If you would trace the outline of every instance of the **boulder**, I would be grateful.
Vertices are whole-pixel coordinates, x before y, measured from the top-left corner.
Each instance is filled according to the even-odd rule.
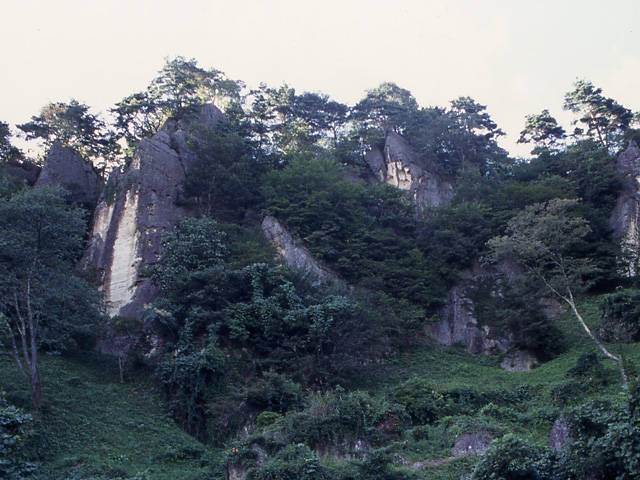
[[[92,165],[71,147],[67,147],[56,141],[51,146],[46,157],[41,171],[36,182],[36,186],[61,186],[67,190],[71,201],[95,206],[102,188],[102,182]]]
[[[214,105],[205,105],[197,117],[187,120],[169,120],[153,137],[141,140],[132,160],[123,172],[116,172],[110,180],[96,209],[90,245],[85,256],[85,264],[96,271],[111,315],[130,317],[139,317],[143,306],[155,298],[157,292],[150,279],[145,276],[145,268],[157,262],[162,253],[162,238],[175,227],[180,218],[190,213],[176,204],[187,169],[196,161],[196,155],[186,146],[191,124],[196,123],[213,129],[224,116]]]
[[[444,176],[438,172],[433,163],[422,159],[407,141],[400,135],[394,132],[389,132],[386,137],[385,143],[382,148],[374,148],[365,155],[365,161],[375,176],[379,181],[393,185],[403,190],[409,191],[416,204],[418,211],[422,211],[427,207],[443,205],[449,202],[453,196],[453,190],[452,183]]]

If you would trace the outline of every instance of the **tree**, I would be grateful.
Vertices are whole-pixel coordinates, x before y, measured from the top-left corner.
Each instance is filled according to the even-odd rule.
[[[403,133],[409,123],[410,116],[418,111],[418,103],[409,90],[402,88],[391,82],[385,82],[376,88],[368,91],[365,97],[351,109],[350,118],[357,122],[357,127],[363,140],[366,144],[371,145],[384,140],[384,135],[390,130],[399,133]]]
[[[548,110],[544,109],[541,113],[528,115],[525,118],[525,126],[521,133],[517,143],[529,143],[533,142],[535,146],[531,153],[535,153],[541,149],[551,149],[558,146],[566,136],[564,128],[559,125],[554,117],[550,114]]]
[[[35,409],[39,408],[41,401],[41,386],[39,366],[39,353],[41,348],[60,350],[73,341],[73,335],[85,327],[88,331],[89,324],[98,314],[98,304],[95,292],[72,273],[84,246],[84,233],[86,226],[83,210],[65,204],[63,192],[59,189],[41,187],[22,191],[6,199],[0,199],[0,354],[11,357],[30,387],[32,404]]]
[[[604,149],[611,150],[620,146],[622,135],[629,127],[633,119],[633,113],[612,99],[602,95],[602,89],[594,86],[592,82],[584,80],[579,80],[574,83],[574,89],[566,94],[563,108],[578,115],[578,119],[573,121],[574,126],[581,122],[586,128],[586,132],[581,127],[575,127],[574,136],[585,136],[594,138]]]
[[[56,140],[65,146],[73,148],[85,157],[94,160],[101,158],[110,159],[120,150],[112,133],[106,127],[105,123],[97,116],[89,112],[89,106],[80,103],[72,98],[69,103],[60,102],[50,103],[43,107],[39,115],[32,117],[30,122],[18,126],[26,135],[26,140],[42,139],[46,147],[50,147]]]
[[[527,271],[543,283],[547,290],[567,305],[580,325],[602,353],[619,364],[623,381],[626,385],[626,377],[621,358],[611,353],[592,332],[579,310],[575,295],[588,286],[589,277],[595,273],[595,269],[590,259],[579,256],[580,244],[591,229],[586,220],[572,212],[578,204],[577,200],[556,198],[546,202],[529,205],[521,212],[515,215],[508,223],[505,235],[492,238],[488,243],[491,253],[489,258],[494,261],[506,258],[514,258],[525,267]]]
[[[127,140],[130,146],[134,146],[140,139],[154,134],[169,117],[180,118],[195,112],[200,105],[213,102],[224,106],[239,101],[243,83],[226,78],[223,72],[216,69],[207,69],[200,67],[195,59],[189,59],[179,56],[171,60],[166,60],[164,65],[145,91],[135,93],[124,98],[111,111],[116,117],[115,122],[119,135]]]
[[[22,158],[22,154],[18,148],[12,145],[10,139],[11,135],[11,131],[9,125],[5,122],[0,121],[0,164],[5,162],[18,160]]]
[[[506,152],[498,146],[496,139],[504,134],[486,111],[486,106],[479,104],[469,96],[457,98],[451,102],[451,106],[447,113],[450,123],[448,135],[449,147],[449,155],[457,159],[458,169],[464,171],[468,165],[476,165],[483,177],[495,170],[499,170],[500,165],[508,163]]]

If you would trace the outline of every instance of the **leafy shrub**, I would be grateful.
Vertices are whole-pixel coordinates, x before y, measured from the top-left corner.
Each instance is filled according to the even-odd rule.
[[[427,424],[432,423],[444,414],[446,405],[446,400],[443,394],[434,389],[432,385],[424,378],[415,377],[405,382],[393,391],[393,397],[395,401],[404,406],[407,412],[415,424]]]
[[[247,401],[248,405],[258,410],[270,410],[276,412],[282,413],[288,410],[298,408],[302,403],[303,392],[300,384],[292,381],[286,375],[276,373],[272,371],[263,372],[263,376],[252,384],[247,393]]]
[[[4,397],[4,392],[0,392],[0,477],[9,480],[18,480],[29,477],[35,470],[35,465],[27,461],[27,456],[25,450],[25,443],[30,434],[32,422],[32,417],[16,407],[9,404]]]
[[[487,480],[491,479],[518,480],[548,479],[563,478],[554,476],[554,460],[553,453],[541,448],[532,446],[512,434],[508,434],[494,442],[478,463],[472,475],[471,480]]]
[[[609,295],[605,296],[601,304],[602,315],[599,333],[602,340],[609,342],[621,342],[625,343],[636,342],[640,340],[640,291],[636,290],[622,290]]]
[[[246,480],[326,480],[329,478],[325,469],[320,463],[319,459],[313,451],[303,444],[292,444],[286,446],[281,450],[272,458],[267,461],[263,466],[250,468],[247,472]]]
[[[409,422],[409,418],[402,406],[373,397],[362,391],[347,392],[340,387],[334,391],[312,394],[305,409],[287,417],[287,432],[292,442],[304,442],[314,447],[318,446],[335,445],[346,441],[347,443],[358,440],[365,440],[375,443],[380,443],[398,437]]]

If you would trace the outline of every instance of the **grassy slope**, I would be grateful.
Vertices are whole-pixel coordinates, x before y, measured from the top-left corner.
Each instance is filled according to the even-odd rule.
[[[37,426],[34,443],[42,458],[44,478],[109,478],[190,479],[215,478],[215,466],[219,463],[204,446],[187,435],[168,417],[160,395],[147,385],[143,377],[124,384],[119,383],[117,365],[94,355],[73,358],[44,356],[42,363],[44,403]],[[8,394],[8,398],[17,404],[27,404],[27,393],[12,364],[4,359],[0,362],[0,385]]]
[[[189,479],[222,478],[221,452],[209,449],[182,432],[168,416],[161,397],[146,378],[134,378],[123,384],[119,382],[116,363],[94,355],[80,357],[44,356],[42,366],[44,401],[35,443],[43,459],[44,478],[108,478]],[[426,347],[406,355],[383,367],[368,373],[366,382],[356,386],[383,395],[408,378],[424,377],[439,391],[467,388],[509,397],[509,392],[521,392],[523,400],[494,405],[481,411],[439,420],[436,424],[422,428],[426,433],[420,441],[407,435],[388,446],[388,450],[399,454],[411,464],[421,461],[420,478],[447,478],[473,469],[474,458],[450,458],[450,449],[457,433],[492,427],[497,435],[510,430],[539,444],[546,444],[553,419],[567,405],[582,403],[591,394],[617,394],[622,391],[615,363],[602,359],[608,381],[605,385],[572,399],[557,399],[557,387],[567,382],[567,372],[583,352],[594,350],[592,345],[569,315],[559,319],[568,339],[569,348],[563,355],[529,372],[507,372],[499,368],[499,357],[472,356],[456,348]],[[28,405],[28,395],[12,364],[7,359],[0,359],[0,387],[8,392],[8,399],[19,405]],[[624,347],[625,357],[640,365],[640,346],[633,345]],[[596,323],[598,312],[595,301],[584,306],[586,316]]]

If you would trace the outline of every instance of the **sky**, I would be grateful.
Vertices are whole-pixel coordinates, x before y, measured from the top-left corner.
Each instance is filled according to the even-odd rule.
[[[227,76],[255,87],[261,81],[273,87],[286,83],[300,93],[306,91],[327,93],[334,100],[352,105],[382,82],[391,81],[411,91],[421,106],[447,106],[455,97],[468,96],[487,107],[487,111],[507,135],[500,143],[514,156],[526,155],[530,147],[515,144],[526,116],[547,109],[568,129],[570,118],[562,109],[563,98],[577,79],[587,79],[632,111],[640,111],[640,2],[636,0],[331,0],[315,1],[291,0],[2,0],[0,42],[4,45],[0,67],[0,119],[13,125],[26,122],[49,102],[66,102],[73,98],[92,107],[94,113],[105,112],[125,96],[144,89],[167,60],[179,56],[196,59],[201,67],[221,69]]]

